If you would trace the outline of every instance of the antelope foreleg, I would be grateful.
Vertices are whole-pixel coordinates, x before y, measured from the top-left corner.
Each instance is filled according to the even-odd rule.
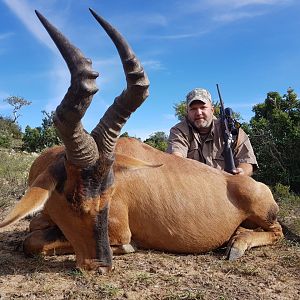
[[[239,227],[235,234],[229,242],[226,253],[229,260],[234,260],[239,258],[243,255],[245,251],[255,247],[273,244],[283,237],[282,229],[280,224],[276,221],[271,225],[269,226],[268,231],[264,231],[261,229],[257,229],[253,230],[242,228],[244,227]]]
[[[45,229],[36,230],[30,233],[26,238],[23,243],[23,250],[26,255],[30,256],[39,254],[46,255],[52,255],[73,254],[74,250],[72,246],[57,226],[53,226]]]

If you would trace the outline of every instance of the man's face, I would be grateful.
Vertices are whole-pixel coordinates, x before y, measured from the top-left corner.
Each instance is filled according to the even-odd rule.
[[[188,108],[187,112],[188,114],[188,119],[194,126],[195,127],[200,130],[202,129],[209,128],[211,125],[213,119],[213,115],[214,109],[211,103],[210,102],[206,103],[204,103],[200,101],[194,101]]]

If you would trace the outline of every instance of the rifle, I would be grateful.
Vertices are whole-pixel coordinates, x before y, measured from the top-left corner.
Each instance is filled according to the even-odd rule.
[[[229,173],[233,174],[233,171],[236,170],[236,166],[235,166],[233,157],[232,148],[231,147],[235,140],[238,134],[238,129],[240,126],[238,122],[232,117],[233,113],[232,109],[228,107],[224,109],[224,105],[219,88],[218,84],[216,84],[220,102],[220,115],[223,132],[223,136],[225,144],[224,150],[223,154],[225,162],[225,168],[224,170]]]

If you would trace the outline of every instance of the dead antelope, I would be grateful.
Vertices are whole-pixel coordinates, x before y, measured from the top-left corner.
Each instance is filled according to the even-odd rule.
[[[196,161],[182,158],[161,152],[135,139],[122,138],[117,141],[120,130],[130,115],[141,105],[148,95],[148,79],[134,53],[120,34],[103,19],[91,11],[94,16],[114,42],[121,57],[126,77],[127,87],[106,112],[94,130],[89,134],[84,130],[80,121],[97,90],[95,80],[98,74],[91,70],[91,63],[73,46],[43,17],[37,13],[40,19],[65,59],[71,73],[71,85],[65,97],[57,108],[54,122],[64,142],[64,147],[54,147],[41,154],[32,165],[29,176],[29,190],[0,225],[4,227],[18,220],[43,205],[43,211],[30,222],[31,232],[24,242],[24,251],[28,254],[42,253],[46,255],[76,252],[77,266],[87,269],[98,269],[104,273],[111,268],[111,250],[115,253],[126,253],[134,251],[133,244],[139,248],[154,249],[176,253],[202,253],[219,247],[228,242],[228,259],[235,259],[243,255],[246,250],[253,247],[271,244],[283,236],[281,227],[276,219],[278,208],[268,187],[246,176],[235,176],[214,169]],[[239,226],[246,224],[248,229]]]

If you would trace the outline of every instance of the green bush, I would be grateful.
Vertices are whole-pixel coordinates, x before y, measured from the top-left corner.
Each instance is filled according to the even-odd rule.
[[[147,139],[143,142],[155,148],[164,152],[167,148],[167,143],[168,139],[167,135],[163,132],[155,132]]]
[[[289,186],[292,192],[300,193],[300,158],[299,154],[300,150],[300,101],[297,97],[297,95],[292,89],[288,89],[287,94],[282,96],[277,92],[269,92],[264,102],[256,105],[253,108],[255,115],[250,121],[249,135],[260,167],[256,173],[254,178],[265,183],[270,186],[274,186],[279,183],[285,186]]]
[[[41,127],[32,128],[28,125],[25,129],[25,132],[23,136],[23,144],[22,149],[29,152],[39,152],[46,148],[61,144],[61,141],[53,124],[53,112],[50,114],[43,112],[46,116],[43,118]]]
[[[7,148],[11,148],[12,144],[12,140],[10,136],[4,135],[0,133],[0,147]]]
[[[13,122],[11,118],[0,116],[0,147],[7,148],[12,148],[14,143],[12,142],[17,139],[21,139],[22,135],[21,129],[19,125]]]

